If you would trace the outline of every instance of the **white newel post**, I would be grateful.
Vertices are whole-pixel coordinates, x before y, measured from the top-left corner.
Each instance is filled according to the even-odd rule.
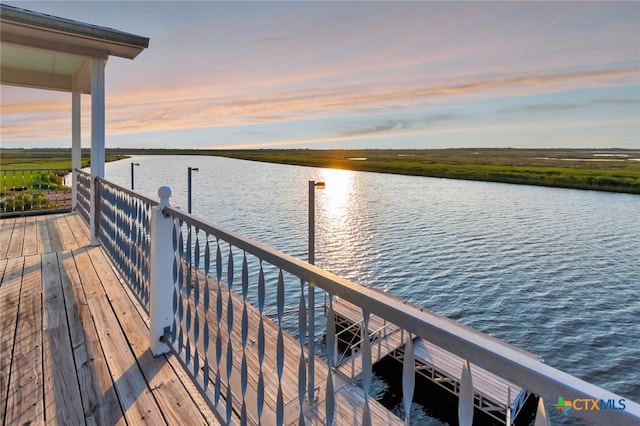
[[[90,198],[90,229],[93,247],[100,244],[97,237],[98,229],[99,207],[98,203],[99,197],[96,186],[96,177],[104,178],[105,174],[105,72],[106,60],[94,58],[91,64],[92,73],[91,80],[91,172],[92,178]]]
[[[161,340],[165,327],[172,326],[173,314],[172,298],[173,294],[173,260],[174,254],[172,238],[173,228],[173,218],[163,216],[162,210],[170,205],[171,188],[167,186],[159,187],[158,193],[160,204],[152,208],[151,214],[150,257],[150,329],[149,344],[154,357],[169,352],[169,347]]]
[[[72,94],[72,209],[76,210],[77,202],[77,174],[76,169],[81,169],[81,93],[75,90]]]

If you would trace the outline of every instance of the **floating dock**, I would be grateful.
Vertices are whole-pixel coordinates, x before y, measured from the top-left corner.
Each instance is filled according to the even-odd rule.
[[[474,389],[474,407],[500,424],[511,425],[523,413],[525,404],[530,398],[537,398],[527,390],[505,379],[476,365],[471,364],[471,372]],[[458,398],[463,359],[421,338],[413,338],[416,378],[417,382],[421,378],[437,385]],[[362,313],[360,308],[342,299],[336,299],[333,303],[339,351],[338,360],[336,370],[348,380],[354,381],[362,372],[361,354],[359,349],[362,333]],[[409,335],[394,324],[390,323],[374,315],[370,315],[368,334],[371,342],[372,362],[374,364],[386,357],[391,357],[403,364],[405,348]],[[528,354],[533,358],[538,359],[534,354]]]

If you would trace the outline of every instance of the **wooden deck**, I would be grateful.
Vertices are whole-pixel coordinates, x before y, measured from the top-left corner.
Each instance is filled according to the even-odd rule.
[[[240,389],[240,384],[242,356],[244,355],[248,366],[247,395],[250,401],[247,410],[252,419],[257,419],[257,411],[254,396],[258,388],[258,374],[260,367],[258,352],[255,344],[258,340],[258,330],[260,314],[257,308],[247,304],[248,335],[249,347],[243,352],[241,329],[238,325],[232,328],[231,343],[233,349],[234,359],[231,377],[236,389]],[[284,361],[282,387],[282,396],[284,407],[284,425],[297,425],[300,411],[298,388],[298,380],[300,349],[300,343],[288,333],[284,333]],[[262,414],[262,424],[276,424],[278,378],[276,362],[278,328],[274,322],[266,320],[264,326],[266,347],[263,371],[264,388],[273,390],[264,394],[265,405]],[[352,380],[334,374],[334,383],[336,412],[334,417],[336,425],[361,425],[364,405],[363,390],[352,384]],[[317,400],[311,405],[306,400],[303,409],[305,421],[310,425],[325,425],[327,375],[329,371],[328,365],[320,358],[316,356],[314,365]],[[381,425],[404,424],[401,420],[378,402],[370,398],[369,402],[372,424]],[[240,295],[232,292],[228,299],[228,287],[221,283],[222,302],[226,310],[230,301],[234,312],[239,313],[243,311],[243,300]],[[226,364],[226,350],[229,340],[227,333],[227,318],[225,314],[220,321],[222,349],[221,370]],[[216,306],[218,287],[214,280],[210,280],[210,306]],[[239,412],[242,406],[241,395],[237,394],[234,399],[234,411]],[[216,324],[216,313],[211,309],[206,315],[209,324]],[[215,345],[210,345],[208,354],[209,360],[215,359]],[[210,341],[214,342],[216,338],[216,327],[211,326],[210,331]],[[199,272],[200,291],[204,292],[204,274]],[[202,319],[205,315],[201,305],[197,311]],[[197,349],[203,354],[202,338]],[[308,359],[308,353],[305,347],[304,354]]]
[[[0,220],[0,417],[0,424],[96,424],[100,425],[151,424],[219,424],[211,411],[174,356],[153,357],[148,349],[146,321],[137,304],[123,288],[118,277],[100,248],[90,247],[87,227],[76,213],[25,217]]]
[[[100,247],[91,247],[87,227],[77,213],[0,219],[0,326],[2,330],[0,342],[0,424],[171,424],[220,424],[176,357],[168,355],[154,358],[147,347],[148,318],[122,281]],[[336,425],[360,425],[364,403],[362,391],[336,375],[334,386],[336,393]],[[297,401],[297,358],[290,354],[285,369],[285,424],[297,424],[299,408]],[[304,407],[306,423],[312,425],[325,424],[324,389],[328,372],[326,364],[316,357],[316,385],[321,388],[316,404]],[[265,359],[272,363],[265,378],[269,389],[275,389],[275,327],[267,322],[265,326],[269,345]],[[404,422],[370,398],[372,424],[399,425]],[[267,391],[262,424],[275,424],[275,391]],[[299,351],[299,343],[286,334],[286,347]],[[234,310],[241,312],[241,297],[233,297]],[[253,368],[250,372],[250,388],[255,387],[256,373]],[[234,329],[233,339],[241,340],[239,331]],[[250,361],[255,365],[255,354],[248,352]],[[238,370],[241,360],[234,360],[234,370]],[[250,307],[250,317],[260,314]]]

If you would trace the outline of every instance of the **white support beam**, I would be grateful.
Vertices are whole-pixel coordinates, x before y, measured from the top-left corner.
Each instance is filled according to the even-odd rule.
[[[95,182],[95,177],[104,177],[105,165],[105,71],[106,61],[102,59],[92,59],[91,96],[91,173],[92,177],[91,192],[91,197],[90,228],[92,240],[92,245],[99,245],[97,238],[98,223],[97,222],[98,207],[97,203],[98,199],[96,191]]]
[[[75,90],[72,94],[72,171],[72,208],[75,209],[77,202],[77,173],[75,170],[81,168],[81,93]]]

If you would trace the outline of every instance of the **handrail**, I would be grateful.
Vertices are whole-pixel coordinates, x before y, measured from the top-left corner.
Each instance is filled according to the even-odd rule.
[[[87,225],[90,225],[90,200],[92,175],[77,168],[72,171],[76,174],[76,203],[75,208]]]
[[[147,312],[149,311],[149,292],[150,222],[151,208],[159,202],[112,183],[104,178],[97,177],[94,184],[99,199],[98,239],[111,259]]]
[[[163,214],[183,221],[271,264],[298,277],[303,281],[311,283],[333,295],[344,299],[362,308],[368,323],[368,313],[375,314],[413,334],[428,340],[442,348],[465,359],[465,369],[472,363],[526,388],[550,403],[562,397],[566,400],[585,399],[610,400],[625,400],[626,408],[622,410],[603,410],[585,411],[571,410],[573,414],[594,422],[614,424],[637,424],[640,419],[640,404],[627,399],[533,359],[511,345],[428,310],[420,310],[395,298],[362,286],[260,243],[255,242],[236,233],[210,224],[173,207],[164,207]]]
[[[137,199],[151,206],[156,206],[160,203],[158,201],[138,193],[121,186],[113,183],[102,177],[95,178],[99,182],[106,184],[115,189],[127,195]]]

